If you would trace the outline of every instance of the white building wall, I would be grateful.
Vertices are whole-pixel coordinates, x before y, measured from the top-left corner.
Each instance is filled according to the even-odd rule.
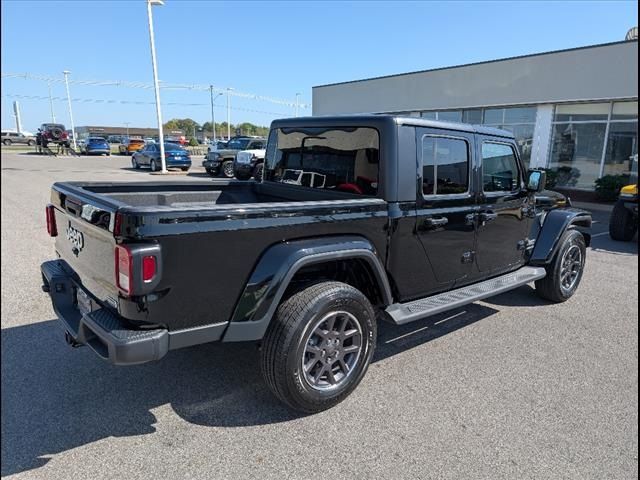
[[[638,98],[638,41],[628,41],[474,64],[315,87],[313,89],[313,115],[327,115],[372,112],[376,113],[469,108],[488,106],[531,105],[579,101],[629,99]]]

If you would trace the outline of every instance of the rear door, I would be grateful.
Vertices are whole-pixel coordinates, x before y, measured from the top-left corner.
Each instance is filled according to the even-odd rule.
[[[470,275],[473,264],[473,251],[475,238],[474,217],[477,208],[474,194],[472,169],[473,163],[473,134],[425,128],[417,128],[416,144],[419,163],[419,184],[415,233],[418,237],[423,247],[425,255],[425,268],[432,270],[431,281],[425,287],[424,295],[453,288],[456,283],[461,283]]]
[[[530,222],[529,209],[534,207],[530,204],[530,197],[524,182],[524,169],[514,142],[489,136],[477,135],[476,140],[480,163],[479,176],[479,201],[476,261],[481,275],[486,277],[515,269],[524,264],[524,257]]]

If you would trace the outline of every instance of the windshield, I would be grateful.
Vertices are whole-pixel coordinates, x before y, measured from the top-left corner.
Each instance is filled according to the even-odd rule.
[[[361,195],[373,196],[377,194],[379,163],[379,137],[376,129],[365,127],[317,127],[313,128],[293,127],[272,130],[269,137],[265,163],[266,167],[265,180],[270,181],[297,185],[308,188],[319,188]]]
[[[250,139],[232,139],[227,143],[226,148],[231,149],[238,150],[242,150],[246,149],[250,141]]]

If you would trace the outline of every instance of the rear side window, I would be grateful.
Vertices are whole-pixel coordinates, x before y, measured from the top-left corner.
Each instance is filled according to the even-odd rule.
[[[443,195],[464,193],[468,191],[469,183],[469,150],[467,141],[463,139],[431,136],[424,136],[422,142],[423,186],[423,195]]]
[[[518,190],[519,186],[519,171],[515,153],[512,146],[504,144],[485,142],[482,146],[482,162],[483,188],[484,192],[509,192]]]
[[[293,127],[272,130],[267,144],[265,180],[312,188],[330,190],[359,195],[376,196],[378,188],[379,153],[379,137],[376,129],[365,127]]]

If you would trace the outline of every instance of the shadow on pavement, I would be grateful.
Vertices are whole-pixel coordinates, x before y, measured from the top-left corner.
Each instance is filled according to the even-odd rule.
[[[62,330],[56,320],[2,329],[2,477],[43,466],[49,461],[48,457],[104,438],[147,434],[155,432],[156,418],[151,410],[167,404],[185,421],[204,426],[237,427],[285,422],[301,416],[285,408],[268,390],[259,372],[259,352],[255,344],[210,344],[171,352],[161,361],[151,364],[128,367],[114,367],[102,361],[87,348],[73,349],[64,344]],[[492,315],[497,310],[474,304],[464,309],[439,315],[401,327],[380,322],[376,362],[428,342]]]

